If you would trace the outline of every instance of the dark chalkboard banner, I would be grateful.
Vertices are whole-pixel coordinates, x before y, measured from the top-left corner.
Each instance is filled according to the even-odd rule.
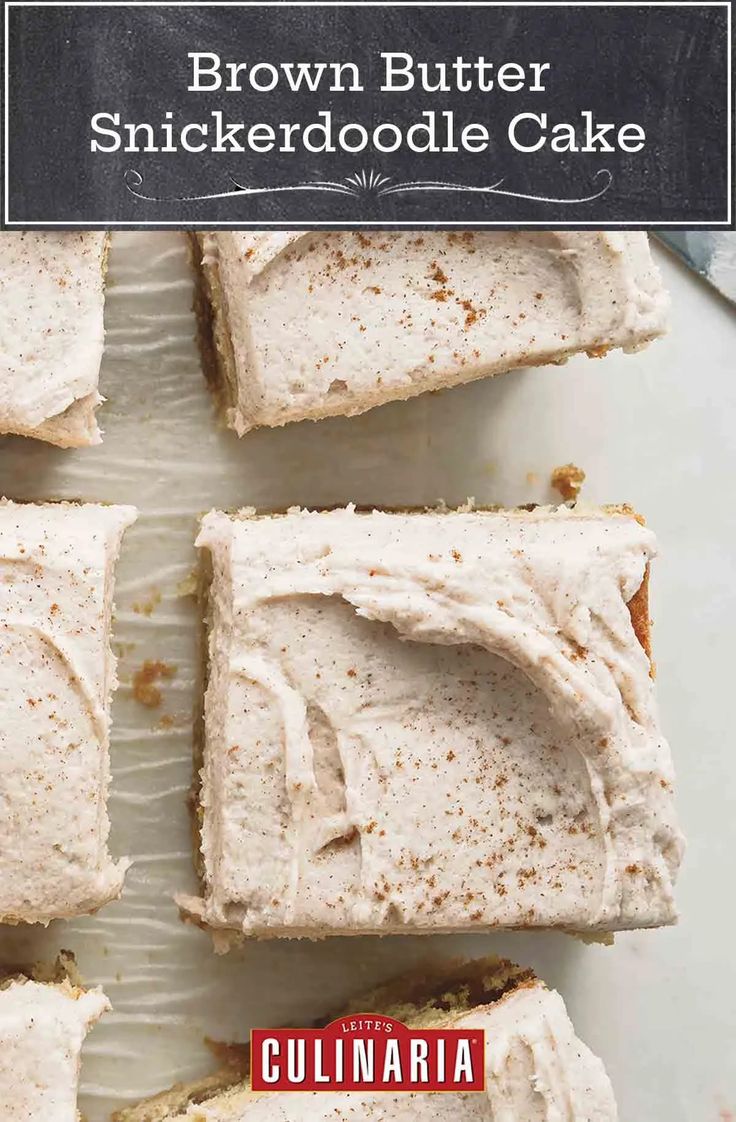
[[[398,3],[275,3],[239,4],[7,3],[6,7],[5,226],[59,225],[220,227],[399,226],[727,226],[733,221],[731,173],[730,4]]]

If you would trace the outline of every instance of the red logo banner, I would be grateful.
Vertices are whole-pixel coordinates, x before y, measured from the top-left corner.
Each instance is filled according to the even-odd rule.
[[[251,1035],[251,1085],[255,1092],[305,1091],[418,1092],[482,1092],[485,1088],[485,1048],[484,1031],[480,1029],[409,1028],[397,1020],[374,1014],[362,1014],[340,1018],[323,1029],[254,1029]]]

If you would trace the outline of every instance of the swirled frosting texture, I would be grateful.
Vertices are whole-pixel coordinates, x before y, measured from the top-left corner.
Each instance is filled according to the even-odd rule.
[[[0,233],[0,432],[36,437],[64,447],[97,444],[101,439],[94,415],[101,398],[98,392],[99,369],[103,350],[104,263],[107,240],[105,232],[59,233],[25,231]]]
[[[105,803],[109,776],[109,704],[115,682],[115,660],[109,647],[114,565],[123,531],[136,518],[134,507],[60,504],[22,504],[0,502],[0,846],[0,919],[4,922],[39,922],[93,911],[120,893],[127,861],[112,862],[107,849],[109,824]]]
[[[634,630],[629,604],[641,586],[655,547],[653,535],[628,513],[568,511],[361,514],[350,508],[326,513],[295,512],[273,519],[206,515],[198,541],[213,557],[205,752],[202,782],[204,897],[181,901],[188,912],[211,927],[264,936],[368,932],[457,931],[498,926],[539,926],[607,930],[667,924],[675,919],[673,884],[682,848],[673,808],[671,755],[660,731],[648,658]]]
[[[87,1032],[110,1006],[106,997],[99,989],[85,992],[72,988],[68,983],[50,986],[19,978],[0,990],[0,1117],[6,1122],[78,1122],[77,1095],[81,1050]]]
[[[612,347],[637,348],[666,331],[667,299],[644,233],[498,231],[393,233],[222,232],[202,236],[203,266],[212,297],[221,379],[227,384],[228,420],[240,435],[253,427],[339,414],[354,415],[381,403],[495,374],[515,367],[559,361],[576,352],[602,353]]]

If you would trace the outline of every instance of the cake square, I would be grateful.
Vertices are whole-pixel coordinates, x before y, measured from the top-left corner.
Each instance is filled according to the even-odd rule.
[[[67,504],[18,504],[0,501],[0,816],[0,923],[38,922],[89,913],[120,894],[127,861],[113,862],[106,847],[109,830],[106,802],[109,774],[110,699],[115,685],[115,660],[109,645],[115,564],[123,532],[137,516],[134,507]]]
[[[0,982],[0,1116],[7,1122],[78,1122],[77,1099],[82,1046],[88,1031],[111,1006],[100,989],[85,991],[66,981],[55,984],[44,984],[23,976],[13,976]]]
[[[395,979],[373,992],[357,997],[341,1015],[368,1013],[394,1018],[411,1027],[485,1030],[486,1088],[481,1094],[353,1092],[257,1094],[250,1090],[246,1071],[239,1074],[233,1067],[188,1085],[180,1085],[144,1103],[118,1112],[113,1122],[368,1122],[407,1122],[423,1118],[435,1122],[493,1122],[501,1119],[548,1122],[561,1118],[616,1122],[617,1110],[611,1085],[603,1064],[576,1035],[562,999],[532,973],[504,960],[485,959],[465,963],[436,966]]]
[[[94,415],[101,399],[97,388],[104,341],[103,311],[108,235],[104,232],[63,233],[26,231],[0,233],[0,432],[34,437],[62,447],[75,447],[100,443],[101,437]]]
[[[202,899],[180,898],[185,915],[227,937],[483,931],[493,928],[553,927],[578,931],[612,931],[674,922],[673,888],[682,846],[673,806],[671,755],[659,727],[651,676],[646,581],[655,538],[627,508],[361,513],[351,507],[320,513],[294,510],[284,516],[262,517],[211,512],[204,518],[197,543],[210,556],[209,661],[200,792]]]
[[[228,423],[240,436],[256,426],[279,426],[291,421],[357,414],[386,402],[463,383],[519,367],[560,362],[579,351],[598,357],[611,348],[637,349],[665,332],[668,302],[645,233],[503,231],[483,232],[217,232],[198,235],[194,251],[200,279],[196,302],[205,369]]]

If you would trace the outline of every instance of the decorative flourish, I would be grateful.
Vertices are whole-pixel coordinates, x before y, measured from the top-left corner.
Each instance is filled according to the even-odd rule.
[[[147,195],[139,189],[143,183],[143,178],[137,170],[131,169],[124,174],[125,186],[130,193],[141,200],[153,202],[190,202],[240,196],[269,194],[299,191],[326,191],[354,195],[358,193],[354,188],[340,182],[320,181],[290,185],[259,187],[247,187],[241,184],[232,176],[227,176],[234,189],[215,193],[186,196],[159,196]]]
[[[389,183],[392,177],[383,175],[372,170],[367,173],[364,169],[360,172],[346,178],[345,182],[356,187],[358,193],[362,192],[367,193],[374,192],[377,194],[381,194],[385,193],[385,185]]]
[[[151,202],[192,202],[232,197],[306,191],[330,192],[355,197],[370,195],[379,198],[389,195],[431,191],[460,192],[494,196],[504,196],[523,200],[562,205],[575,205],[595,201],[607,193],[613,182],[613,174],[605,167],[594,174],[593,181],[603,184],[591,194],[569,198],[518,192],[503,187],[504,177],[488,185],[477,186],[443,181],[422,180],[393,183],[392,177],[383,175],[373,170],[357,172],[341,181],[324,181],[316,180],[288,185],[256,187],[246,186],[229,174],[231,189],[209,194],[183,196],[156,196],[145,194],[141,189],[144,179],[137,170],[129,169],[123,177],[127,190],[137,198]]]
[[[424,191],[450,191],[505,196],[525,200],[566,205],[579,204],[594,201],[604,195],[610,188],[613,182],[613,176],[609,169],[600,169],[593,177],[593,181],[604,179],[603,185],[593,193],[585,196],[569,198],[524,193],[502,188],[504,177],[489,185],[481,186],[468,185],[438,181],[420,181],[401,183],[386,187],[379,192],[383,195]]]

